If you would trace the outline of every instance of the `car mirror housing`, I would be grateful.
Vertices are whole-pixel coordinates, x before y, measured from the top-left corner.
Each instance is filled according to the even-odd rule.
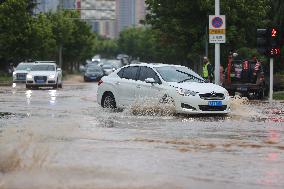
[[[152,84],[157,82],[152,78],[146,78],[145,81],[147,83],[152,83]]]
[[[57,68],[57,71],[62,71],[61,68]]]
[[[29,68],[25,69],[29,72],[31,71],[31,68]]]

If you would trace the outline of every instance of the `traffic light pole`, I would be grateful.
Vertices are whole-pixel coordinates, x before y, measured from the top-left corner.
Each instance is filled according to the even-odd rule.
[[[271,56],[270,61],[270,78],[269,93],[269,101],[272,102],[273,98],[273,59]]]

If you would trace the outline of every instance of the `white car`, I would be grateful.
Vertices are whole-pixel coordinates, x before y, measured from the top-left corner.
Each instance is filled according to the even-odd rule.
[[[30,68],[35,64],[32,62],[21,62],[23,63],[19,63],[15,69],[15,71],[13,71],[13,83],[26,83],[26,76],[28,72],[28,69],[32,69]]]
[[[55,63],[35,63],[31,69],[29,71],[26,77],[26,88],[28,89],[36,87],[36,88],[41,87],[45,87],[62,88],[62,71],[60,68],[59,69]]]
[[[153,99],[158,103],[168,102],[169,100],[174,103],[176,113],[197,114],[209,113],[218,114],[226,114],[230,112],[230,97],[228,91],[221,86],[210,83],[205,83],[204,79],[187,67],[175,65],[157,64],[150,64],[143,63],[139,64],[133,64],[121,68],[112,73],[108,76],[103,77],[98,84],[97,101],[102,107],[111,108],[124,108],[132,105],[138,101],[143,101],[143,99]]]

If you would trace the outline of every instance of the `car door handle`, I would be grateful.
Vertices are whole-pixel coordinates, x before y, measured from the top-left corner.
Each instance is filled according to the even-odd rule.
[[[135,87],[140,88],[141,88],[141,85],[138,85]]]
[[[120,85],[120,82],[115,82],[116,85]]]

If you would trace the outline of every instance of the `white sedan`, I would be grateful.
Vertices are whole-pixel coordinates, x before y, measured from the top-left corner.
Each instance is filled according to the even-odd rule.
[[[29,88],[38,87],[45,87],[62,88],[62,71],[60,68],[59,69],[55,63],[35,63],[31,69],[29,71],[26,77],[26,88],[31,89]]]
[[[230,112],[230,97],[228,91],[221,86],[210,83],[205,83],[204,79],[187,67],[175,65],[159,64],[150,64],[142,63],[140,64],[133,64],[121,68],[112,73],[108,76],[103,77],[99,82],[97,97],[98,102],[102,107],[109,108],[124,108],[133,105],[140,100],[142,103],[144,99],[151,99],[158,103],[169,102],[173,103],[176,111],[176,113],[197,114],[226,114]]]

